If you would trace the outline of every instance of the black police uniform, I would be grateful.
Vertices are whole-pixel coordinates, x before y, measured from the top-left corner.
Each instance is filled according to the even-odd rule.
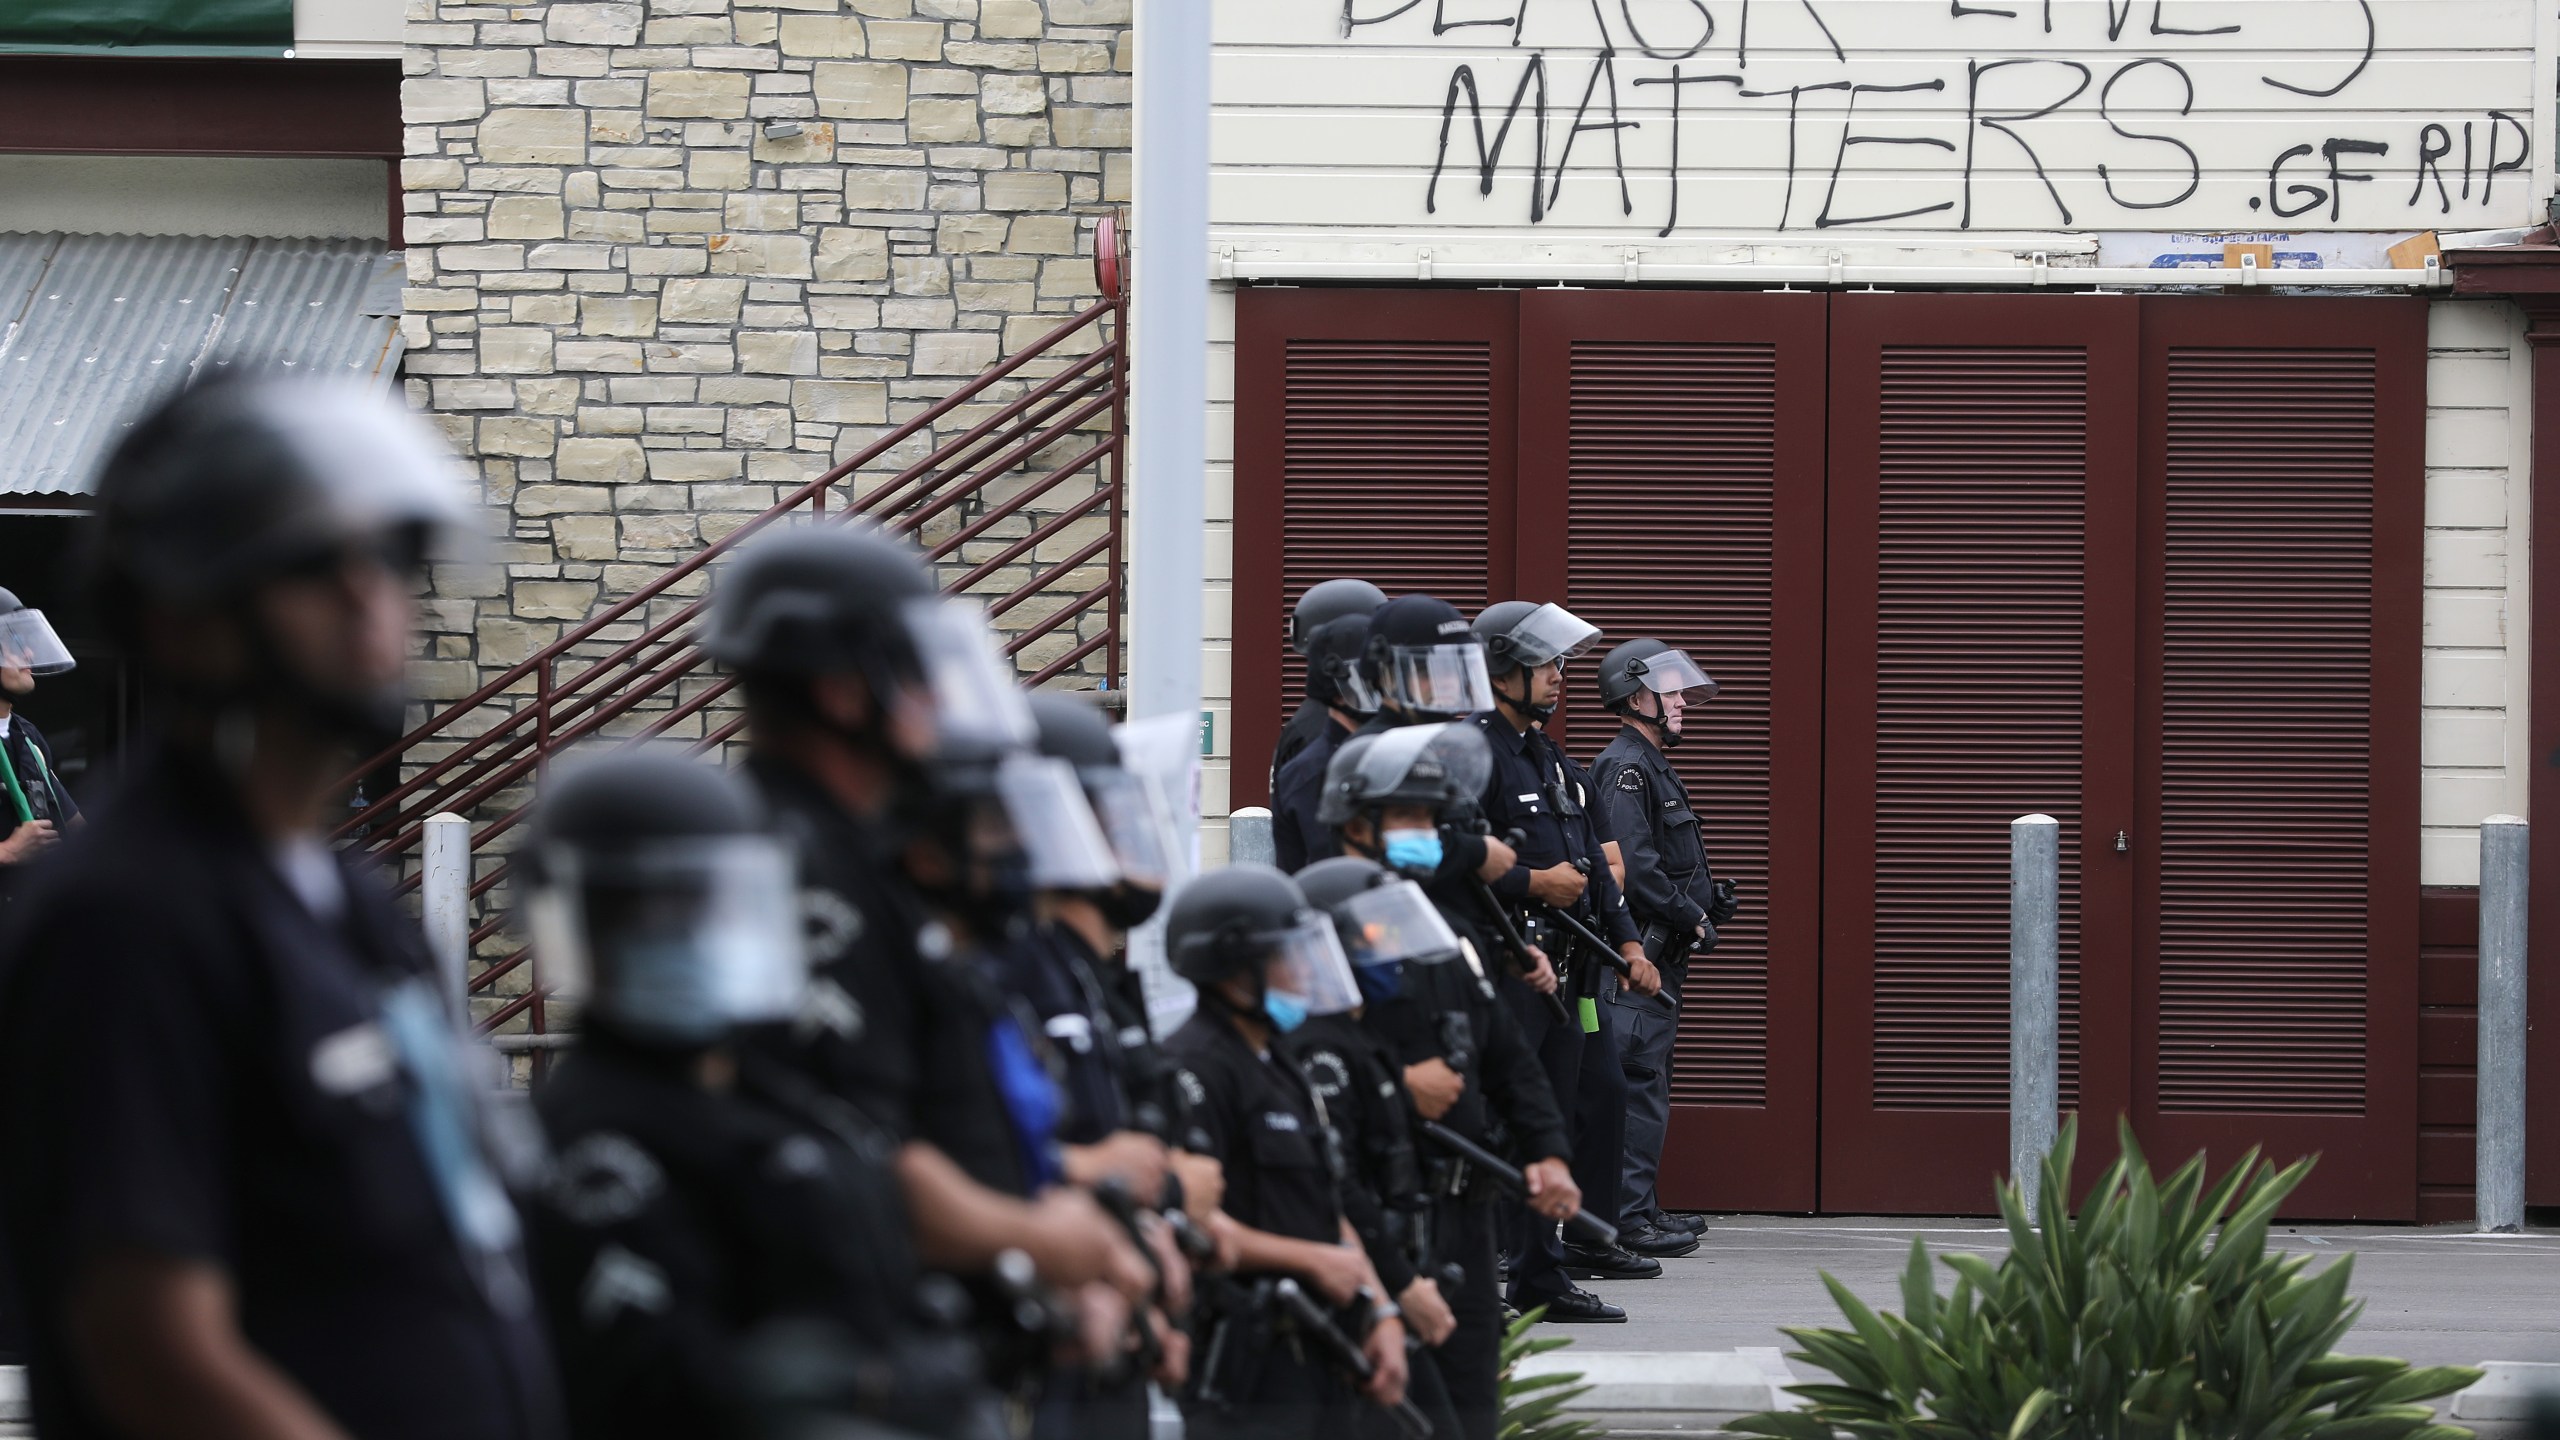
[[[1322,1106],[1296,1067],[1279,1048],[1258,1056],[1227,1018],[1206,1009],[1195,1013],[1165,1044],[1189,1106],[1182,1147],[1220,1161],[1224,1174],[1224,1211],[1247,1226],[1286,1238],[1339,1244],[1343,1217],[1337,1190],[1339,1180],[1326,1138]],[[1309,1347],[1293,1338],[1270,1344],[1219,1344],[1218,1326],[1247,1324],[1230,1295],[1207,1319],[1209,1330],[1194,1350],[1194,1384],[1183,1405],[1189,1433],[1204,1437],[1309,1437],[1333,1434],[1348,1422],[1355,1392]],[[1224,1413],[1201,1404],[1198,1389],[1213,1382],[1234,1404]]]
[[[1328,727],[1334,725],[1329,706],[1324,700],[1308,696],[1284,725],[1275,747],[1271,765],[1272,789],[1277,794],[1280,772],[1299,754],[1326,734]]]
[[[7,729],[0,739],[0,782],[5,782],[5,794],[0,794],[0,842],[9,838],[27,820],[49,821],[63,834],[81,812],[60,778],[50,743],[30,718],[20,711],[5,718]],[[23,865],[0,866],[0,902],[4,902],[16,891]]]
[[[1480,805],[1495,834],[1519,833],[1519,864],[1491,885],[1498,898],[1527,908],[1529,872],[1580,861],[1588,866],[1586,887],[1574,910],[1585,926],[1616,946],[1639,937],[1606,861],[1604,828],[1592,809],[1586,775],[1540,727],[1518,731],[1497,710],[1473,717],[1491,749],[1495,770]],[[1568,996],[1568,1022],[1559,1022],[1548,1005],[1523,985],[1502,992],[1540,1055],[1560,1104],[1573,1121],[1573,1170],[1588,1209],[1611,1221],[1623,1165],[1626,1089],[1605,997],[1615,988],[1615,975],[1596,957],[1565,964],[1572,947],[1559,942],[1549,948]],[[1525,1222],[1524,1249],[1515,1260],[1510,1298],[1524,1310],[1565,1292],[1562,1243],[1550,1225]],[[1598,1030],[1587,1034],[1581,1027],[1578,1000],[1594,996]]]
[[[1124,1018],[1112,1008],[1106,965],[1076,930],[1053,923],[1026,930],[1004,949],[1001,976],[1005,991],[1027,1006],[1043,1031],[1066,1106],[1056,1133],[1065,1144],[1095,1144],[1115,1133],[1136,1128],[1131,1096],[1135,1081],[1124,1045],[1128,1038]],[[1035,1436],[1143,1438],[1150,1427],[1147,1381],[1143,1374],[1111,1379],[1082,1372],[1051,1377],[1033,1428]]]
[[[1668,1124],[1671,1069],[1688,959],[1715,947],[1715,924],[1728,916],[1706,856],[1698,819],[1683,781],[1667,756],[1633,725],[1625,725],[1593,763],[1593,794],[1622,847],[1628,905],[1662,974],[1662,993],[1647,998],[1622,989],[1614,996],[1621,1023],[1621,1060],[1629,1085],[1628,1128],[1620,1201],[1623,1217],[1636,1222],[1660,1212],[1656,1181]]]
[[[843,1101],[824,1096],[800,1073],[752,1059],[727,1093],[706,1092],[690,1076],[696,1056],[640,1050],[598,1029],[546,1084],[537,1104],[554,1147],[553,1175],[533,1213],[534,1253],[578,1436],[686,1439],[735,1433],[751,1404],[744,1361],[761,1328],[778,1321],[832,1321],[854,1356],[886,1362],[885,1372],[916,1385],[907,1410],[966,1403],[966,1367],[950,1363],[951,1344],[933,1348],[912,1307],[919,1280],[894,1169],[894,1141]]]
[[[1473,956],[1457,962],[1405,966],[1400,995],[1367,1003],[1361,1022],[1387,1042],[1399,1068],[1438,1058],[1460,1073],[1466,1085],[1441,1122],[1470,1140],[1523,1161],[1570,1156],[1571,1143],[1540,1057],[1499,995],[1508,987],[1527,991],[1526,982],[1491,968],[1499,962],[1471,896],[1447,878],[1423,887]],[[1508,1211],[1501,1195],[1467,1168],[1425,1144],[1420,1153],[1434,1201],[1426,1220],[1428,1260],[1460,1267],[1461,1284],[1445,1292],[1459,1325],[1435,1356],[1467,1440],[1491,1440],[1498,1427],[1499,1352],[1503,1327],[1497,1256]]]
[[[756,1035],[757,1048],[792,1057],[830,1091],[847,1099],[896,1138],[928,1140],[983,1186],[1019,1196],[1035,1191],[1045,1160],[1026,1139],[1009,1104],[995,1036],[1012,1024],[967,953],[896,874],[878,831],[846,812],[810,780],[789,767],[760,757],[746,767],[774,817],[777,832],[796,849],[812,962],[811,999],[801,1023],[787,1032]]]
[[[14,907],[0,1007],[0,1182],[8,1241],[32,1330],[30,1389],[38,1431],[71,1440],[119,1436],[70,1354],[61,1316],[86,1266],[127,1250],[217,1266],[229,1277],[244,1338],[355,1437],[548,1437],[559,1433],[558,1396],[508,1209],[487,1205],[495,1181],[469,1125],[470,1088],[456,1069],[445,1012],[414,929],[369,879],[322,856],[309,901],[288,885],[209,764],[167,752],[153,759],[50,864]]]
[[[1307,865],[1342,853],[1337,839],[1318,818],[1326,770],[1336,749],[1354,733],[1328,714],[1323,732],[1278,770],[1272,789],[1275,862],[1279,869],[1293,874]]]
[[[1122,1025],[1110,1008],[1102,976],[1104,966],[1081,935],[1065,925],[1049,924],[1025,929],[1000,951],[999,981],[1005,993],[1023,1002],[1046,1037],[1065,1105],[1056,1133],[1065,1144],[1089,1145],[1132,1127],[1128,1097],[1128,1067],[1121,1053]]]
[[[1313,1018],[1279,1042],[1320,1100],[1344,1181],[1340,1192],[1344,1210],[1390,1297],[1401,1297],[1428,1263],[1438,1280],[1439,1261],[1420,1254],[1430,1203],[1413,1134],[1410,1102],[1401,1079],[1402,1063],[1383,1039],[1349,1013]],[[1456,1437],[1461,1428],[1437,1364],[1438,1351],[1413,1346],[1406,1396],[1433,1423],[1435,1435]],[[1360,1433],[1378,1440],[1395,1440],[1401,1433],[1392,1416],[1376,1406],[1359,1409]]]

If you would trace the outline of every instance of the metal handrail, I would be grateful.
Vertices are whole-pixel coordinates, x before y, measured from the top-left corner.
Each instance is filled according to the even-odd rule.
[[[833,467],[431,716],[356,772],[370,775],[428,744],[451,745],[349,819],[336,833],[378,859],[395,860],[420,844],[426,814],[475,811],[539,773],[560,750],[600,734],[652,698],[709,668],[693,632],[708,602],[694,598],[653,619],[642,609],[763,529],[798,513],[837,523],[863,518],[898,533],[912,533],[1012,478],[1021,482],[926,550],[928,560],[943,562],[1078,474],[1097,477],[1094,491],[970,567],[945,588],[964,593],[1099,511],[1105,531],[1002,594],[979,596],[997,616],[1046,596],[1056,608],[1003,637],[1010,657],[1100,609],[1104,625],[1027,678],[1042,684],[1101,654],[1116,681],[1122,637],[1120,583],[1128,385],[1124,236],[1116,217],[1105,217],[1097,232],[1096,278],[1103,297]],[[864,470],[1046,356],[1066,362],[925,456],[884,478],[864,477]],[[639,744],[702,714],[732,692],[736,680],[724,674],[616,741]],[[543,988],[535,983],[477,1021],[483,1034],[521,1017],[539,1034],[545,1027]],[[521,945],[471,972],[467,992],[482,996],[529,961]],[[530,807],[513,804],[474,827],[475,853],[519,826]],[[464,887],[473,901],[487,897],[513,869],[503,858]],[[1060,597],[1050,588],[1101,557],[1102,582]],[[687,744],[696,753],[715,751],[743,729],[740,715]],[[1094,437],[1063,462],[1023,477],[1025,467],[1085,434]],[[500,936],[506,922],[493,916],[468,929],[472,950]],[[857,478],[876,478],[868,492],[831,507],[829,494]],[[1108,337],[1070,357],[1061,348],[1107,323]],[[638,622],[637,634],[607,634]]]

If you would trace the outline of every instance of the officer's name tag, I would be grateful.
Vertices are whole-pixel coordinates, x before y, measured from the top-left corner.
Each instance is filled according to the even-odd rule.
[[[1265,1112],[1264,1121],[1267,1128],[1279,1132],[1295,1133],[1301,1130],[1300,1120],[1295,1114],[1283,1111]]]
[[[372,1090],[390,1081],[397,1072],[397,1051],[387,1032],[376,1022],[367,1021],[331,1034],[314,1045],[309,1061],[312,1080],[322,1092],[335,1096],[350,1096]]]

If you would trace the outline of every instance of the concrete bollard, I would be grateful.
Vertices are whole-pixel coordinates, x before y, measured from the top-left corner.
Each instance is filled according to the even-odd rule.
[[[1231,864],[1256,863],[1268,865],[1276,863],[1272,811],[1262,807],[1249,807],[1233,812],[1229,817],[1229,859]]]
[[[2515,1234],[2522,1229],[2524,1217],[2527,1004],[2528,824],[2518,816],[2500,815],[2487,818],[2481,826],[2479,959],[2477,1013],[2476,1212],[2479,1231]]]
[[[423,929],[442,989],[459,1025],[467,1018],[467,962],[470,930],[471,832],[469,821],[450,812],[430,816],[423,824],[421,891]]]
[[[2059,1079],[2058,1032],[2059,950],[2058,821],[2037,813],[2012,822],[2010,1147],[2012,1176],[2020,1186],[2031,1217],[2039,1202],[2042,1163],[2057,1138]]]

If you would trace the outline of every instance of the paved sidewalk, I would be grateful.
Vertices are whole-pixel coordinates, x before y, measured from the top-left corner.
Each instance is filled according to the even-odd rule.
[[[1934,1254],[1963,1248],[1994,1256],[2006,1251],[2006,1231],[1979,1221],[1711,1217],[1713,1228],[1697,1255],[1667,1262],[1663,1278],[1639,1282],[1591,1282],[1587,1288],[1630,1310],[1628,1324],[1546,1327],[1572,1336],[1581,1348],[1604,1351],[1720,1351],[1788,1345],[1779,1324],[1837,1325],[1843,1322],[1815,1273],[1827,1269],[1871,1304],[1900,1310],[1898,1279],[1913,1234],[1921,1234]],[[2560,1231],[2488,1238],[2452,1228],[2305,1226],[2279,1228],[2278,1243],[2316,1256],[2357,1255],[2353,1294],[2368,1301],[2365,1316],[2340,1347],[2350,1353],[2391,1355],[2422,1364],[2504,1361],[2560,1362]],[[1940,1266],[1942,1293],[1954,1278]]]

